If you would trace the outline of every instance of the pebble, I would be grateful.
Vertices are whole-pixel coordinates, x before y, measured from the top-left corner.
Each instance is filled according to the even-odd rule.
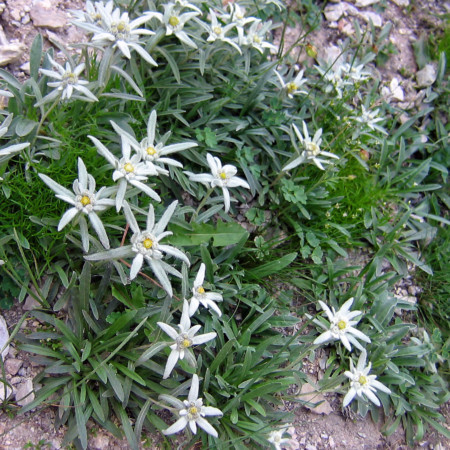
[[[10,397],[12,393],[12,389],[7,385],[5,385],[1,380],[0,382],[0,402],[2,402],[6,400]]]
[[[33,384],[31,379],[27,379],[17,386],[17,390],[15,395],[16,401],[19,406],[24,406],[30,403],[34,400],[35,396],[33,392]]]
[[[9,334],[7,326],[5,319],[1,316],[0,317],[0,351],[5,345],[9,339]],[[4,348],[1,354],[1,355],[4,361],[9,351],[9,345]]]
[[[321,439],[327,440],[328,439],[328,435],[324,433],[325,434],[322,434],[320,435]]]
[[[316,446],[311,444],[307,444],[305,447],[305,450],[317,450],[317,447]]]
[[[18,376],[16,376],[11,378],[10,383],[13,385],[15,385],[21,382],[22,381],[22,377]]]
[[[368,6],[379,2],[379,0],[356,0],[355,5],[358,7],[366,7]]]
[[[392,2],[398,6],[403,7],[409,6],[409,0],[391,0]]]
[[[367,437],[366,434],[365,434],[361,432],[357,432],[358,436],[360,436],[362,438],[366,438]]]
[[[369,23],[370,23],[370,20],[376,28],[381,28],[383,22],[382,17],[378,14],[374,12],[368,11],[363,11],[359,13],[359,16]]]
[[[432,85],[436,80],[437,75],[436,74],[436,70],[433,64],[427,64],[425,67],[416,73],[416,80],[419,87],[427,87]]]
[[[30,11],[30,16],[33,22],[33,25],[37,27],[42,27],[52,29],[59,29],[65,27],[67,22],[66,16],[63,12],[53,9],[47,8],[43,6],[43,2],[39,2],[32,7]]]
[[[28,375],[27,374],[27,369],[23,367],[22,366],[18,372],[18,375],[23,377],[24,376]]]
[[[14,376],[18,373],[22,366],[23,362],[22,360],[14,358],[10,358],[5,361],[4,367],[5,365],[5,370],[9,375]]]

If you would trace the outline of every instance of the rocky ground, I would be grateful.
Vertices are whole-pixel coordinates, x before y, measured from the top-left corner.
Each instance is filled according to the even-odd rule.
[[[333,53],[333,48],[355,34],[355,21],[363,31],[368,31],[371,23],[377,30],[389,23],[393,24],[389,39],[394,57],[389,58],[384,66],[375,68],[386,85],[386,94],[395,98],[399,105],[407,109],[420,106],[422,91],[432,73],[418,72],[412,45],[421,35],[443,26],[441,16],[450,10],[450,5],[441,1],[411,0],[353,0],[346,2],[337,0],[327,4],[320,28],[308,36],[308,40],[322,54]],[[295,420],[290,430],[293,437],[292,448],[312,450],[329,449],[406,449],[404,433],[400,427],[389,439],[382,435],[379,426],[370,420],[345,416],[342,412],[340,398],[334,394],[320,394],[314,391],[314,385],[324,371],[319,358],[318,363],[306,366],[311,384],[304,385],[301,392],[295,393],[301,399],[313,402],[324,401],[320,406],[310,409],[300,407],[295,403],[287,403],[282,407],[295,412]],[[84,2],[80,0],[6,0],[0,3],[0,65],[20,78],[27,77],[30,45],[37,33],[43,34],[47,47],[56,39],[66,43],[79,42],[83,39],[83,34],[70,23],[69,9],[83,9]],[[10,450],[27,448],[58,449],[63,447],[64,429],[55,430],[53,426],[55,411],[50,408],[18,416],[0,409],[0,449]],[[11,395],[17,405],[24,405],[33,400],[32,379],[40,369],[27,354],[18,350],[12,345],[4,352],[6,378],[14,388]],[[128,449],[126,441],[121,441],[92,424],[89,443],[89,449]],[[450,447],[450,442],[435,432],[429,432],[417,448],[441,450]],[[25,311],[34,306],[29,302],[2,313],[6,321],[6,327],[11,333]],[[410,277],[399,285],[397,294],[415,303],[421,290]],[[285,48],[293,44],[303,33],[301,27],[287,29]],[[142,443],[143,448],[162,448],[156,436],[149,436]],[[30,320],[24,322],[23,326],[33,328],[39,324]],[[448,405],[442,411],[446,418],[450,417],[450,409]],[[2,338],[2,324],[0,316],[0,343]],[[0,400],[5,394],[4,390],[0,389]],[[293,8],[297,2],[291,1]],[[321,360],[326,361],[326,353]]]

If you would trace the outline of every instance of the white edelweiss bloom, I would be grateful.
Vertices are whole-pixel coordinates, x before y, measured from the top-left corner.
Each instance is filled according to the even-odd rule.
[[[8,158],[4,158],[5,160],[10,159],[11,156],[30,146],[29,142],[24,143],[9,145],[0,149],[0,157],[10,157]],[[13,118],[13,114],[9,114],[0,125],[0,139],[8,132],[8,128],[11,123]],[[4,162],[1,160],[0,158],[0,162]]]
[[[331,92],[334,90],[337,94],[337,98],[341,99],[343,95],[343,91],[345,90],[347,86],[352,86],[353,82],[347,77],[343,76],[342,64],[336,66],[330,67],[326,67],[314,66],[328,84],[325,89],[325,92]]]
[[[311,141],[306,124],[303,120],[303,127],[304,137],[295,124],[292,125],[295,133],[303,149],[298,149],[296,144],[293,140],[294,147],[299,151],[300,155],[282,169],[282,171],[287,171],[292,169],[305,162],[312,161],[319,169],[324,170],[322,163],[330,164],[330,161],[319,158],[319,156],[325,156],[336,159],[340,158],[332,153],[321,150],[320,147],[322,141],[321,137],[322,133],[322,129],[317,130],[312,140]]]
[[[200,14],[202,13],[200,9],[194,4],[196,2],[189,2],[186,0],[175,0],[176,5],[181,9],[186,8],[191,9],[198,12]]]
[[[351,298],[345,302],[340,309],[336,312],[334,308],[330,309],[324,302],[319,301],[320,305],[325,312],[330,322],[329,328],[320,321],[315,318],[314,323],[327,330],[314,340],[313,344],[319,345],[329,341],[339,339],[348,350],[351,351],[351,343],[353,345],[362,351],[363,348],[356,338],[369,343],[371,342],[370,338],[354,327],[358,322],[359,320],[354,321],[353,318],[362,314],[361,311],[349,311],[355,298]]]
[[[102,22],[102,16],[99,10],[99,6],[100,4],[109,15],[113,12],[114,4],[112,0],[106,3],[102,2],[103,1],[93,3],[89,0],[86,0],[86,11],[76,10],[69,10],[73,17],[82,22],[85,22],[102,26],[105,26]]]
[[[354,367],[353,360],[350,358],[350,371],[345,371],[344,375],[350,379],[350,388],[343,400],[343,407],[345,407],[357,396],[364,400],[366,397],[376,405],[380,407],[380,402],[378,398],[375,394],[376,390],[379,390],[388,394],[391,394],[391,390],[380,382],[376,380],[376,375],[369,375],[371,365],[370,361],[367,367],[365,367],[367,353],[363,350],[358,360],[356,368]]]
[[[207,342],[213,339],[218,335],[214,332],[212,332],[196,336],[195,335],[201,327],[201,325],[196,325],[191,328],[191,322],[189,316],[189,306],[188,301],[184,300],[182,315],[178,327],[180,332],[178,332],[171,326],[162,322],[157,322],[158,326],[170,337],[174,340],[174,343],[170,346],[171,352],[168,358],[164,372],[163,379],[167,379],[170,375],[178,360],[186,358],[189,364],[194,367],[196,366],[196,362],[195,357],[191,351],[190,348],[195,345],[199,345]]]
[[[108,237],[104,227],[97,213],[105,210],[115,204],[114,199],[106,198],[112,189],[103,187],[97,192],[95,192],[96,183],[92,175],[88,174],[84,163],[81,158],[78,158],[78,177],[73,184],[73,193],[44,174],[39,174],[39,177],[57,194],[56,197],[74,206],[66,211],[61,218],[57,228],[59,232],[73,219],[78,218],[81,234],[83,248],[86,253],[89,249],[89,235],[87,229],[87,224],[83,215],[87,215],[103,246],[108,249],[110,246]]]
[[[372,74],[369,72],[364,70],[364,64],[356,65],[349,63],[343,63],[340,68],[343,73],[354,82],[362,82],[368,80]]]
[[[232,46],[240,53],[242,52],[238,44],[231,39],[226,37],[226,33],[235,27],[235,23],[231,23],[224,26],[220,24],[214,11],[210,8],[210,18],[211,22],[210,25],[201,23],[209,33],[209,37],[207,38],[207,42],[214,42],[218,40],[227,43]]]
[[[193,48],[197,48],[197,46],[183,29],[186,23],[191,19],[199,15],[199,11],[194,11],[182,13],[175,3],[170,2],[164,5],[164,15],[153,12],[146,12],[150,17],[154,17],[160,20],[166,28],[166,36],[175,35],[180,41]]]
[[[353,116],[353,120],[362,124],[365,125],[372,130],[377,130],[385,134],[387,134],[386,130],[377,124],[379,122],[384,120],[384,118],[378,117],[379,109],[373,110],[371,111],[367,109],[362,104],[361,109],[361,114],[354,117]]]
[[[294,79],[286,83],[283,78],[278,71],[274,71],[279,80],[282,88],[287,94],[289,98],[293,98],[294,95],[303,94],[307,94],[307,92],[299,88],[309,80],[303,77],[304,71],[301,69]]]
[[[271,431],[267,439],[267,441],[273,445],[276,450],[281,450],[287,446],[285,444],[289,445],[291,440],[290,438],[283,438],[283,434],[288,430],[286,429],[290,426],[289,425],[280,429]]]
[[[178,408],[178,414],[180,417],[175,423],[162,432],[166,435],[174,434],[184,429],[188,424],[192,433],[196,434],[197,430],[197,425],[207,433],[216,438],[218,437],[218,433],[209,423],[204,417],[207,416],[217,416],[221,417],[224,414],[217,408],[213,407],[203,406],[203,402],[201,398],[198,398],[199,384],[198,376],[195,373],[192,378],[191,388],[188,395],[188,399],[183,402],[180,401],[174,397],[167,395],[161,395],[159,398],[169,402]]]
[[[69,100],[75,92],[83,95],[76,97],[89,101],[98,101],[97,97],[85,86],[90,83],[85,80],[79,79],[79,75],[83,72],[85,66],[84,62],[73,68],[68,60],[64,67],[55,61],[48,55],[47,56],[50,62],[56,70],[39,69],[40,73],[59,81],[49,82],[48,81],[47,86],[57,88],[34,105],[37,106],[41,105],[51,100],[60,97],[62,101]]]
[[[389,87],[385,86],[381,88],[381,94],[388,99],[393,99],[399,101],[404,101],[404,92],[397,78],[395,76],[391,81],[389,85]]]
[[[246,24],[254,22],[260,20],[255,17],[245,17],[245,9],[240,7],[238,3],[232,2],[228,3],[228,5],[230,12],[229,14],[223,14],[219,17],[223,20],[233,25],[236,29],[238,33],[239,42],[242,42],[244,37],[244,28]]]
[[[184,166],[180,162],[166,156],[176,152],[199,146],[194,142],[187,142],[169,145],[165,146],[164,142],[155,143],[156,129],[157,115],[156,111],[152,111],[149,117],[147,125],[147,137],[143,139],[140,143],[132,136],[113,122],[110,122],[119,135],[128,139],[130,144],[133,148],[141,157],[147,167],[155,173],[167,175],[169,174],[168,170],[158,164],[166,164],[181,168]]]
[[[153,31],[143,28],[137,28],[152,18],[147,14],[130,21],[128,13],[121,13],[119,8],[112,10],[109,2],[105,5],[101,2],[95,3],[96,13],[100,13],[101,20],[96,19],[95,23],[90,23],[82,21],[75,21],[74,24],[87,31],[93,33],[92,42],[102,47],[107,47],[118,48],[123,55],[130,60],[131,56],[131,50],[135,51],[146,61],[150,64],[157,66],[157,64],[147,51],[142,46],[139,39],[140,35],[154,35]]]
[[[169,231],[164,231],[177,206],[178,202],[174,201],[166,210],[159,221],[155,224],[155,218],[153,205],[151,203],[147,217],[146,230],[141,231],[135,218],[127,202],[123,204],[126,218],[129,225],[134,234],[131,238],[131,245],[121,247],[107,251],[85,256],[85,260],[94,261],[134,257],[131,265],[130,274],[130,280],[134,279],[143,266],[144,260],[148,263],[165,291],[171,296],[173,295],[172,287],[167,274],[171,274],[181,279],[181,273],[163,260],[165,254],[180,259],[189,266],[190,264],[189,260],[183,252],[169,245],[160,243],[161,240],[173,233]]]
[[[185,172],[188,176],[190,180],[210,185],[212,188],[217,187],[221,187],[223,193],[225,209],[225,212],[228,212],[230,207],[230,195],[228,189],[240,186],[250,190],[250,187],[246,181],[236,176],[237,170],[235,166],[231,165],[226,165],[222,167],[222,164],[219,158],[215,157],[208,153],[207,156],[207,161],[211,171],[211,174],[194,174],[190,172]]]
[[[131,146],[129,140],[123,136],[121,137],[122,145],[122,158],[118,159],[96,138],[92,136],[88,136],[93,142],[97,148],[98,152],[104,157],[114,169],[112,177],[114,181],[118,181],[118,188],[116,196],[116,210],[119,212],[124,202],[127,185],[130,184],[143,192],[156,201],[160,203],[161,199],[157,193],[142,181],[147,181],[148,175],[158,175],[157,171],[154,167],[150,167],[141,161],[141,155],[135,155],[131,156]]]
[[[258,21],[253,22],[247,32],[240,41],[241,46],[245,46],[244,45],[255,48],[257,50],[262,54],[266,48],[273,50],[277,50],[276,46],[268,42],[264,41],[265,36],[269,30],[271,26],[271,21],[267,22],[262,25],[260,20],[256,20]]]
[[[206,267],[204,263],[201,263],[199,270],[195,279],[192,292],[193,292],[193,295],[189,301],[189,315],[193,316],[198,309],[201,303],[204,307],[213,309],[218,315],[219,317],[223,314],[220,309],[215,302],[224,300],[221,294],[212,292],[206,292],[203,286],[205,275]]]

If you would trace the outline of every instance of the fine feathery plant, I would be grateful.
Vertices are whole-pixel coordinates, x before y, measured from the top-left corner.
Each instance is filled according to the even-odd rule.
[[[343,395],[343,407],[381,421],[380,406],[388,418],[384,431],[391,434],[401,422],[410,442],[422,438],[428,423],[447,436],[438,407],[448,399],[448,330],[419,328],[413,319],[416,306],[393,295],[394,283],[414,268],[432,278],[435,261],[424,260],[424,250],[447,223],[448,198],[443,187],[447,177],[445,145],[448,127],[442,116],[446,68],[445,54],[440,55],[435,81],[425,89],[426,106],[406,119],[374,78],[374,46],[384,48],[390,29],[365,34],[357,28],[358,43],[346,41],[333,57],[318,54],[304,34],[285,54],[272,42],[271,31],[294,19],[312,27],[319,23],[317,6],[308,1],[292,16],[280,0],[229,2],[176,0],[121,3],[86,2],[86,11],[72,11],[73,23],[86,32],[86,42],[44,50],[42,36],[35,37],[30,54],[30,77],[22,82],[0,69],[1,95],[7,98],[0,130],[0,168],[2,203],[0,226],[1,291],[22,301],[29,293],[41,306],[30,313],[41,325],[13,336],[43,369],[35,379],[35,398],[19,412],[57,404],[56,426],[67,425],[65,441],[83,449],[88,447],[90,418],[137,449],[143,432],[159,432],[170,447],[174,434],[183,432],[186,448],[194,444],[207,448],[281,447],[289,444],[287,429],[294,416],[278,406],[285,400],[305,404],[297,393],[305,382]],[[328,358],[323,379],[312,381],[302,369],[306,357],[314,361],[316,348],[327,345]],[[363,248],[369,258],[362,264],[348,263],[350,250]],[[11,390],[2,368],[1,389]],[[302,56],[304,67],[300,70],[297,59]]]

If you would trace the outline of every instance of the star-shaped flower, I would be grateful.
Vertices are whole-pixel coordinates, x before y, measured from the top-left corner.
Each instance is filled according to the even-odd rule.
[[[219,157],[214,157],[208,153],[207,156],[207,161],[211,171],[211,174],[194,174],[190,172],[185,172],[188,176],[190,180],[206,184],[210,184],[211,188],[217,187],[221,187],[223,193],[225,209],[225,212],[228,212],[230,207],[230,195],[227,189],[240,186],[250,190],[250,187],[246,181],[236,176],[237,170],[235,166],[231,165],[224,165],[223,167]]]
[[[188,395],[188,399],[183,402],[180,401],[174,397],[167,395],[160,395],[160,399],[165,400],[175,406],[178,410],[178,414],[180,417],[175,423],[162,432],[166,435],[174,434],[184,429],[188,424],[193,434],[196,434],[197,430],[197,425],[213,437],[218,438],[218,433],[217,432],[204,417],[207,416],[217,416],[221,417],[224,414],[217,408],[213,407],[203,406],[203,402],[201,398],[198,398],[199,384],[198,376],[195,373],[192,378],[191,388]]]
[[[124,212],[131,229],[134,233],[131,239],[131,245],[124,246],[107,251],[85,256],[85,260],[95,261],[134,257],[130,271],[130,279],[134,279],[140,271],[145,260],[150,266],[153,272],[160,282],[164,290],[171,296],[173,295],[172,287],[167,274],[171,274],[180,278],[182,277],[181,273],[163,260],[165,254],[172,256],[181,260],[189,266],[190,264],[189,260],[183,252],[169,245],[160,243],[161,240],[173,233],[169,231],[164,231],[174,212],[178,202],[174,201],[166,210],[159,221],[155,224],[155,218],[153,205],[151,203],[147,217],[146,230],[141,232],[134,216],[127,202],[124,202]]]
[[[298,148],[297,143],[293,140],[294,147],[301,154],[281,170],[286,171],[290,170],[307,161],[312,161],[319,169],[324,170],[323,164],[329,164],[332,162],[319,158],[319,156],[327,156],[335,159],[339,159],[338,155],[324,151],[320,149],[322,129],[317,130],[312,139],[310,138],[307,127],[305,122],[303,120],[303,125],[304,137],[294,123],[292,126],[301,145],[301,149]]]
[[[286,83],[278,71],[274,71],[279,80],[282,88],[287,94],[288,98],[293,98],[294,95],[303,94],[307,94],[307,92],[303,90],[299,90],[301,86],[306,83],[307,79],[302,77],[304,72],[302,69],[296,76],[293,80]]]
[[[363,350],[358,360],[356,368],[354,367],[353,360],[350,358],[350,371],[346,371],[344,374],[350,379],[350,388],[343,400],[343,407],[345,407],[357,396],[364,400],[366,397],[376,405],[380,407],[380,402],[378,398],[375,394],[376,390],[379,390],[388,394],[391,394],[391,390],[380,382],[376,380],[376,375],[369,375],[371,365],[370,361],[367,367],[365,367],[367,353]]]
[[[217,335],[215,332],[208,333],[196,336],[195,335],[201,327],[201,325],[196,325],[191,328],[191,322],[189,316],[189,306],[188,301],[184,300],[182,315],[178,327],[180,332],[178,332],[171,326],[162,322],[157,322],[158,326],[170,337],[174,340],[174,344],[170,346],[171,352],[168,358],[164,372],[163,379],[168,378],[178,360],[186,358],[191,366],[196,366],[196,361],[193,353],[189,350],[192,346],[202,344],[214,339]]]
[[[290,426],[289,425],[280,429],[271,431],[267,439],[267,441],[273,445],[276,450],[282,450],[283,447],[285,447],[285,444],[290,444],[291,439],[289,438],[283,438],[283,434],[288,430],[286,429]]]
[[[44,174],[39,174],[40,178],[57,194],[56,197],[65,201],[73,206],[63,214],[58,225],[58,231],[60,231],[73,219],[78,218],[81,233],[83,248],[86,252],[89,250],[89,235],[87,229],[87,224],[83,215],[87,215],[103,246],[108,249],[110,246],[108,237],[104,227],[97,213],[105,210],[109,207],[114,205],[114,200],[106,197],[111,193],[111,189],[103,187],[97,192],[95,192],[96,183],[92,175],[88,174],[84,163],[81,158],[78,158],[78,177],[73,184],[73,193]]]
[[[211,22],[210,25],[201,23],[204,27],[209,33],[209,37],[207,38],[207,42],[214,42],[218,40],[226,43],[230,45],[236,49],[239,53],[243,53],[242,52],[238,44],[231,39],[226,37],[226,33],[235,27],[236,23],[230,23],[224,26],[220,24],[214,11],[210,8],[210,18]]]
[[[314,320],[315,323],[326,330],[326,331],[316,338],[313,343],[317,345],[333,340],[339,339],[348,350],[351,351],[351,344],[355,345],[358,349],[363,350],[363,348],[356,338],[369,343],[371,342],[370,338],[353,326],[359,322],[352,319],[362,314],[361,311],[349,311],[355,299],[351,298],[345,302],[340,309],[336,312],[334,308],[329,308],[324,302],[319,301],[320,305],[325,312],[329,320],[330,324],[327,328],[320,320]]]
[[[193,295],[189,301],[189,315],[193,316],[199,307],[200,304],[207,308],[211,307],[220,317],[222,313],[220,309],[215,302],[224,300],[221,294],[212,292],[206,292],[203,286],[205,275],[206,267],[204,263],[201,263],[199,270],[196,277],[194,281],[193,291]]]
[[[118,159],[96,138],[92,136],[88,136],[93,142],[97,148],[98,152],[107,160],[114,169],[112,177],[114,181],[118,181],[118,188],[116,196],[116,210],[119,212],[123,204],[128,183],[145,193],[150,197],[158,202],[162,201],[158,194],[146,184],[142,181],[147,181],[148,175],[158,175],[157,169],[148,166],[141,161],[141,156],[137,154],[131,156],[131,146],[129,140],[123,137],[121,140],[122,158]]]

